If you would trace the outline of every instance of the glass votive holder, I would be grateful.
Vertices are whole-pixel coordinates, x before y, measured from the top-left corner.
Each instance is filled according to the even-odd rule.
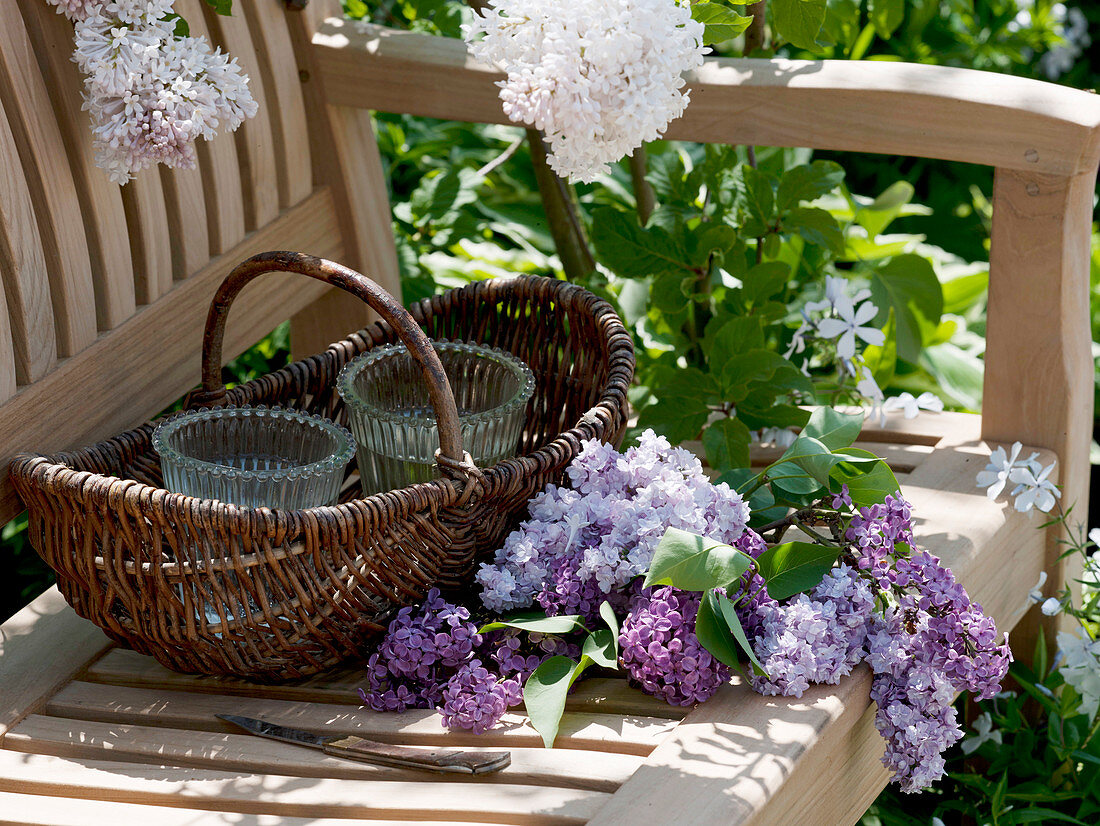
[[[440,477],[434,458],[439,442],[436,418],[421,368],[403,344],[378,347],[346,364],[337,380],[338,390],[347,407],[349,424],[356,440],[359,471],[365,496],[396,489]],[[462,445],[478,467],[489,467],[515,454],[525,422],[526,407],[535,389],[534,375],[528,366],[511,354],[495,348],[466,342],[432,341],[450,384],[459,414]]]
[[[355,448],[349,430],[320,416],[285,409],[243,406],[196,410],[180,414],[159,425],[153,432],[153,447],[160,454],[165,487],[174,492],[249,507],[263,507],[294,510],[336,504],[346,468]]]

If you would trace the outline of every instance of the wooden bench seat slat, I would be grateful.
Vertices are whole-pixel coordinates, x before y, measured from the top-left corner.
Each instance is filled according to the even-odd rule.
[[[203,11],[213,44],[220,46],[237,60],[242,70],[249,78],[249,87],[259,106],[256,116],[246,120],[234,134],[240,168],[234,172],[243,196],[246,231],[251,231],[270,222],[279,214],[278,176],[276,166],[271,121],[274,101],[270,100],[266,92],[264,78],[245,16],[240,10],[229,16],[217,14],[209,5],[202,3]]]
[[[172,671],[151,658],[126,649],[115,648],[92,664],[81,678],[88,681],[147,688],[176,690],[205,693],[254,695],[256,689],[255,684],[244,680],[229,678],[215,678]],[[680,720],[687,713],[686,709],[673,706],[629,686],[625,679],[595,678],[582,681],[574,688],[567,701],[567,710],[636,715]],[[264,696],[268,698],[339,704],[358,704],[360,700],[357,689],[365,683],[362,668],[351,667],[327,673],[296,684],[264,686]]]
[[[88,246],[95,297],[96,316],[99,330],[111,330],[135,312],[135,290],[131,253],[125,212],[120,187],[108,178],[106,172],[96,166],[88,115],[83,109],[83,76],[72,59],[73,24],[48,4],[30,0],[18,0],[52,99],[54,109],[75,185]]]
[[[96,306],[89,252],[79,203],[68,163],[62,161],[66,153],[44,80],[16,2],[0,3],[0,96],[14,137],[35,208],[35,214],[46,260],[46,273],[52,302],[58,353],[62,357],[74,355],[92,343],[97,335]]]
[[[239,730],[213,716],[218,713],[233,713],[270,720],[290,727],[360,736],[375,740],[410,745],[452,744],[480,747],[540,747],[543,741],[524,716],[513,713],[506,715],[499,727],[481,736],[459,730],[447,731],[435,711],[411,709],[402,714],[376,713],[364,708],[255,697],[233,696],[123,687],[76,681],[66,686],[51,698],[45,709],[50,715],[80,719],[235,733]],[[677,726],[675,720],[583,712],[565,712],[556,746],[562,748],[646,755]]]
[[[46,264],[29,188],[20,164],[14,136],[9,128],[2,103],[0,103],[0,276],[6,296],[0,336],[0,400],[5,400],[15,393],[17,383],[24,384],[38,380],[54,366],[57,356],[55,325],[48,281],[42,278]]]
[[[496,785],[473,782],[443,783],[421,783],[401,781],[307,778],[56,757],[0,749],[0,791],[60,795],[91,799],[300,817],[393,818],[412,820],[468,820],[553,826],[586,823],[611,796],[602,792],[523,785]]]
[[[24,794],[0,791],[0,826],[154,826],[225,826],[228,820],[235,826],[409,826],[409,821],[347,819],[341,818],[307,818],[233,813],[229,816],[225,812],[132,803],[68,798],[44,794]],[[421,826],[458,826],[456,821],[445,822],[420,820]],[[460,826],[480,826],[467,821]]]
[[[4,746],[9,749],[65,757],[120,760],[311,777],[395,780],[418,782],[469,782],[469,775],[437,774],[329,757],[318,751],[248,735],[97,722],[31,715],[6,736]],[[479,783],[523,784],[611,792],[618,788],[641,764],[643,757],[603,752],[526,747],[509,749],[512,764],[503,770],[477,779]]]
[[[265,13],[255,3],[246,3],[242,9],[248,20],[263,82],[273,137],[280,204],[284,209],[298,203],[308,195],[312,188],[312,163],[309,130],[297,62],[292,59],[293,50],[285,16]]]

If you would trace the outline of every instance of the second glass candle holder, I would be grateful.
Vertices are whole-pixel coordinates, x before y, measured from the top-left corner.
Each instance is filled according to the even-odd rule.
[[[357,455],[364,496],[414,485],[440,476],[434,460],[439,441],[436,418],[420,367],[403,344],[378,347],[346,364],[338,377],[337,388],[347,407],[349,424],[357,444]],[[454,394],[459,415],[463,447],[479,467],[489,467],[515,454],[524,425],[527,404],[534,392],[534,375],[528,366],[511,354],[495,348],[466,342],[432,341]]]

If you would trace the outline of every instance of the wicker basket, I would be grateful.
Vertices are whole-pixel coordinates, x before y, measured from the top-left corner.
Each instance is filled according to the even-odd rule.
[[[419,601],[430,587],[467,588],[476,564],[498,547],[525,512],[527,500],[548,483],[558,481],[585,438],[618,443],[626,424],[626,392],[634,370],[633,341],[608,303],[572,284],[548,278],[518,277],[483,281],[421,301],[408,312],[366,277],[328,261],[286,252],[264,254],[245,261],[227,277],[213,300],[203,343],[203,390],[192,395],[188,405],[261,404],[306,410],[345,423],[346,414],[335,387],[336,376],[347,361],[375,346],[403,340],[424,366],[439,424],[444,479],[360,499],[356,479],[347,480],[339,505],[298,511],[249,509],[164,491],[158,456],[151,446],[152,422],[87,448],[54,456],[21,455],[12,462],[11,476],[29,511],[31,542],[57,574],[60,591],[79,614],[98,624],[110,637],[177,670],[275,681],[299,678],[364,653],[398,607]],[[266,272],[298,273],[332,283],[363,298],[385,319],[330,346],[329,350],[226,392],[220,380],[221,341],[229,306],[245,284]],[[430,337],[477,341],[510,351],[529,364],[537,379],[517,457],[480,471],[462,453],[456,407],[440,364],[423,332]]]

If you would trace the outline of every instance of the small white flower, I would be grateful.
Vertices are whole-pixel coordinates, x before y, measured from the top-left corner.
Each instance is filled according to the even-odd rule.
[[[930,826],[945,826],[944,821],[939,818],[934,816],[931,820]]]
[[[1047,599],[1042,603],[1041,610],[1044,615],[1049,616],[1055,616],[1061,612],[1063,607],[1059,599],[1055,597],[1052,597]]]
[[[916,398],[910,392],[904,392],[898,396],[887,399],[883,405],[884,412],[901,411],[906,419],[912,419],[916,417],[921,409],[934,412],[942,412],[944,408],[944,402],[932,392],[925,392]]]
[[[988,742],[1003,744],[1003,736],[1001,731],[992,729],[992,720],[989,713],[985,712],[974,721],[973,728],[975,734],[966,736],[961,745],[962,752],[968,755],[976,751],[983,743]]]
[[[1017,459],[1022,448],[1022,443],[1016,441],[1011,448],[1011,453],[1007,454],[1004,448],[999,446],[993,451],[986,469],[978,473],[976,479],[978,487],[987,487],[987,497],[991,500],[995,500],[1004,489],[1009,479],[1009,474],[1016,465]]]
[[[1029,601],[1037,604],[1044,600],[1042,590],[1048,578],[1047,572],[1041,570],[1038,581],[1034,587],[1029,592],[1028,597]]]
[[[1057,463],[1052,463],[1036,474],[1032,465],[1013,467],[1009,473],[1009,480],[1017,484],[1011,494],[1016,496],[1015,507],[1020,512],[1027,512],[1034,508],[1045,513],[1051,511],[1062,492],[1048,478]]]
[[[1088,539],[1096,546],[1100,546],[1100,528],[1095,528],[1090,531],[1088,535]]]
[[[880,346],[885,342],[885,335],[882,330],[866,325],[874,319],[878,312],[878,308],[868,300],[857,307],[845,298],[837,302],[834,309],[838,317],[823,319],[818,326],[819,332],[822,337],[830,339],[839,337],[837,344],[837,353],[840,358],[852,359],[856,353],[856,337],[871,345]]]
[[[1093,718],[1100,707],[1100,641],[1092,640],[1082,628],[1076,633],[1058,632],[1057,637],[1058,648],[1063,655],[1063,661],[1059,669],[1062,676],[1082,697],[1080,711]]]

